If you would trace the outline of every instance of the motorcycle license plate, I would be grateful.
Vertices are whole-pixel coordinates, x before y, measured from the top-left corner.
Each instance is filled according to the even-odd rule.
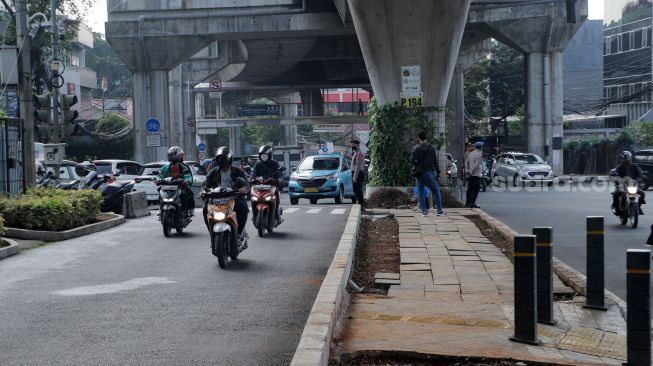
[[[308,187],[310,188],[304,188],[304,192],[307,193],[315,193],[319,192],[319,189],[317,188],[312,188]]]
[[[177,186],[173,185],[163,185],[161,188],[161,189],[166,190],[175,190],[175,192],[178,188]]]

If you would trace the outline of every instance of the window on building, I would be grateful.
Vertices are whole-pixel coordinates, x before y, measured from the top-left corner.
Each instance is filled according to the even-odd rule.
[[[621,99],[622,99],[628,96],[629,92],[629,86],[627,85],[620,85],[619,87],[618,94],[618,98]]]
[[[637,84],[633,84],[633,102],[641,102],[642,100],[642,84],[640,83],[635,83]]]
[[[644,44],[642,43],[643,39],[644,41],[645,29],[640,29],[633,32],[633,48],[635,49],[639,49],[644,47]]]
[[[643,91],[641,99],[641,101],[646,102],[650,102],[651,100],[651,94],[650,85],[647,83],[641,83],[641,87]]]
[[[610,39],[610,54],[613,54],[618,53],[618,37],[616,36],[611,36]]]
[[[651,29],[649,26],[646,30],[646,44],[647,46],[651,46],[652,44]]]
[[[630,50],[631,49],[630,44],[630,32],[625,32],[627,33],[622,33],[620,37],[621,37],[621,52],[626,52]]]

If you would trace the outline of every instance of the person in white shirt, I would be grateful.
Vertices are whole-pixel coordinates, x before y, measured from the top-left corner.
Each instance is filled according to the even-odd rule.
[[[476,202],[481,186],[482,172],[481,162],[482,164],[482,154],[481,150],[484,142],[479,142],[474,143],[475,150],[469,153],[465,162],[465,171],[468,178],[468,187],[466,197],[466,202],[465,207],[474,208],[480,208]]]

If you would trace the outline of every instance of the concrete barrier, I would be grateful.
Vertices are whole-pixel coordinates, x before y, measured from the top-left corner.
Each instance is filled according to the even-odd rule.
[[[49,242],[54,241],[62,241],[102,231],[124,223],[125,219],[123,216],[111,213],[102,213],[101,215],[112,217],[110,219],[106,220],[68,230],[64,231],[47,231],[31,230],[6,227],[5,237],[28,240],[37,240]]]
[[[145,191],[136,191],[128,193],[123,196],[123,204],[122,215],[128,219],[149,216],[150,214],[146,193]]]
[[[18,254],[20,250],[19,247],[18,243],[10,239],[6,238],[0,238],[0,242],[4,242],[9,245],[0,248],[0,259],[1,259],[12,256]]]

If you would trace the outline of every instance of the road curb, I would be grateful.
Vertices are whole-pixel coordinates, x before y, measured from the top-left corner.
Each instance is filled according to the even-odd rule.
[[[580,272],[566,264],[557,258],[553,256],[553,268],[554,272],[563,283],[582,295],[586,297],[586,276]],[[500,233],[506,239],[514,243],[514,236],[519,234],[516,231],[488,214],[480,209],[473,209],[479,216],[483,220],[491,227]],[[606,289],[604,289],[605,297],[615,303],[618,307],[623,317],[626,317],[627,303],[610,291]]]
[[[111,213],[103,213],[103,215],[109,215],[114,217],[105,221],[87,225],[72,229],[58,232],[48,231],[29,230],[25,229],[11,228],[7,227],[5,235],[12,238],[20,239],[45,241],[49,242],[66,240],[102,231],[119,225],[125,222],[124,216]]]
[[[0,241],[3,241],[9,244],[9,246],[0,248],[0,260],[17,254],[21,251],[20,250],[18,243],[8,238],[0,238]]]
[[[348,218],[347,223],[335,254],[324,279],[312,308],[290,366],[305,366],[328,365],[331,345],[331,341],[338,327],[341,316],[345,314],[348,303],[347,284],[351,274],[358,234],[361,212],[359,205],[353,205]]]

